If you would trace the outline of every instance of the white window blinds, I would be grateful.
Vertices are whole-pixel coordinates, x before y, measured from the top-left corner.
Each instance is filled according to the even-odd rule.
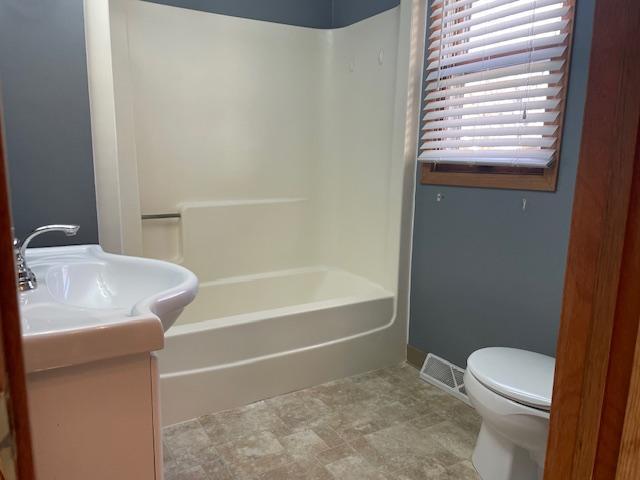
[[[425,66],[426,86],[419,159],[430,163],[547,168],[552,164],[559,148],[560,128],[565,93],[570,33],[573,11],[572,0],[433,0]]]

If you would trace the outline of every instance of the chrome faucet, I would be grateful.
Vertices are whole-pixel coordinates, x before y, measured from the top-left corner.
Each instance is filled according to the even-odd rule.
[[[61,231],[67,236],[75,236],[80,227],[77,225],[53,224],[37,228],[32,232],[21,242],[15,237],[13,244],[16,263],[18,282],[18,287],[19,291],[27,291],[37,288],[37,279],[35,275],[26,263],[26,249],[29,243],[36,237],[42,234],[55,231]]]

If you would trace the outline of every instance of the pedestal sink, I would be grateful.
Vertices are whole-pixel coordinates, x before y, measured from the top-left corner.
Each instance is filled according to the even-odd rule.
[[[20,292],[20,301],[24,351],[36,471],[39,479],[91,480],[162,480],[159,377],[155,352],[163,348],[165,332],[197,294],[198,282],[194,274],[179,266],[167,262],[108,254],[96,245],[27,249],[26,259],[37,280],[37,289]]]

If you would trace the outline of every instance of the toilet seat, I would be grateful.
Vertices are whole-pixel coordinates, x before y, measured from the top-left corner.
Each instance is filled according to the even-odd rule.
[[[494,347],[478,350],[469,357],[467,364],[467,369],[475,379],[488,389],[512,401],[540,410],[549,411],[551,406],[551,397],[555,364],[555,359],[542,354],[511,348]]]

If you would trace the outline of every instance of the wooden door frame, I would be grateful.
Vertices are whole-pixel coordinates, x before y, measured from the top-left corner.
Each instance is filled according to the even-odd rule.
[[[616,479],[622,437],[633,369],[640,310],[640,161],[638,155],[640,104],[640,2],[636,0],[596,0],[589,77],[575,195],[562,314],[558,343],[556,369],[545,472],[545,480]]]
[[[637,332],[635,344],[635,351],[632,368],[632,373],[624,421],[622,436],[620,443],[616,475],[616,480],[632,480],[637,479],[640,468],[640,454],[639,450],[640,440],[640,331]]]
[[[18,302],[13,247],[12,225],[8,186],[7,169],[4,152],[2,112],[0,103],[0,388],[7,391],[7,407],[13,434],[16,473],[19,480],[31,480],[35,478],[29,419],[25,369],[23,359],[21,327]]]

